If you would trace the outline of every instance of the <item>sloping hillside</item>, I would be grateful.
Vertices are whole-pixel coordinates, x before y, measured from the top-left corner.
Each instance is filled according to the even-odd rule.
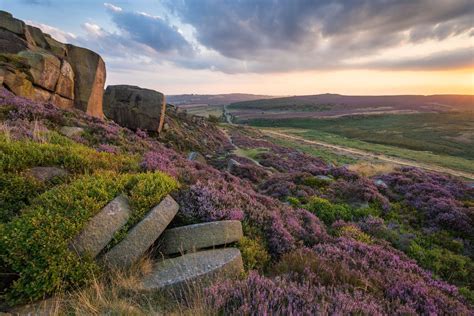
[[[474,111],[474,95],[439,95],[423,96],[419,95],[375,96],[349,96],[334,94],[323,94],[318,95],[298,96],[241,102],[233,103],[227,107],[234,117],[243,122],[253,119],[317,118],[346,116],[350,115],[373,114],[385,114],[438,113],[454,111]]]
[[[102,284],[102,295],[113,283],[114,302],[105,305],[96,295],[88,299],[88,306],[100,314],[129,310],[141,314],[189,309],[207,314],[302,313],[409,313],[470,314],[472,298],[472,203],[474,191],[458,180],[414,169],[402,169],[370,179],[294,150],[272,144],[253,132],[231,128],[226,136],[217,126],[206,121],[170,111],[164,135],[148,135],[140,130],[131,131],[112,122],[99,120],[76,110],[62,110],[50,105],[15,97],[3,89],[0,96],[0,148],[1,187],[0,266],[10,278],[1,297],[9,304],[27,302],[54,294],[61,296],[80,291],[61,307],[64,311],[79,310],[80,299],[92,290],[86,285],[101,267],[92,261],[80,261],[67,247],[68,242],[89,216],[120,193],[129,194],[134,187],[143,188],[138,196],[162,197],[163,180],[180,182],[168,189],[181,208],[170,226],[229,219],[242,221],[245,238],[239,243],[247,273],[237,280],[228,279],[202,288],[203,295],[189,295],[186,308],[171,300],[164,301],[144,293],[124,289],[132,284],[109,280]],[[61,168],[65,176],[55,181],[40,183],[30,176],[31,169],[39,166]],[[190,151],[200,151],[205,157],[198,162],[186,159]],[[81,209],[81,216],[69,217]],[[140,203],[155,203],[147,198]],[[234,151],[234,145],[240,150],[237,156]]]

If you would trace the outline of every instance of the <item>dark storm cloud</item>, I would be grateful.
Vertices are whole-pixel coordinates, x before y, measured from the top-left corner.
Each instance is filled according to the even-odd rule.
[[[166,5],[181,21],[194,27],[197,40],[204,46],[214,50],[225,56],[245,63],[245,71],[270,71],[304,69],[317,69],[335,67],[343,60],[376,53],[382,49],[399,46],[405,43],[420,43],[428,39],[442,40],[455,35],[466,33],[472,35],[473,31],[474,2],[470,0],[421,0],[417,1],[389,0],[372,1],[364,0],[340,1],[291,0],[169,0]]]
[[[158,52],[170,52],[174,51],[183,52],[192,52],[192,47],[178,31],[175,27],[169,25],[166,21],[161,18],[148,15],[136,12],[130,12],[114,9],[116,10],[109,10],[113,21],[120,30],[133,41],[146,45]]]

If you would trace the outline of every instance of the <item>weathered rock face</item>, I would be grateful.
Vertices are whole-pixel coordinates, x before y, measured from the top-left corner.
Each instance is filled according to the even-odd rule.
[[[74,88],[75,98],[75,107],[84,111],[91,115],[98,117],[102,117],[103,115],[102,105],[103,99],[103,92],[106,76],[105,63],[99,55],[90,50],[72,45],[67,45],[67,56],[66,58],[72,66],[72,68],[76,77],[76,84]]]
[[[139,128],[144,130],[153,131],[157,131],[159,127],[162,107],[164,100],[164,95],[159,92],[134,86],[122,85],[117,85],[113,86],[108,86],[105,92],[104,99],[104,112],[107,117],[113,120],[120,125],[133,129]]]
[[[38,28],[27,25],[22,21],[15,18],[7,12],[0,11],[0,85],[5,87],[17,95],[32,99],[36,101],[50,102],[59,107],[68,109],[76,108],[96,117],[103,117],[102,103],[103,99],[103,92],[106,76],[105,63],[99,55],[87,49],[61,43],[55,40],[49,35],[44,33]]]

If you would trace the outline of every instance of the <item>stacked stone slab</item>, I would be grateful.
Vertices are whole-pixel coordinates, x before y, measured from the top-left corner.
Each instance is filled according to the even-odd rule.
[[[227,220],[225,221],[221,221],[196,224],[169,229],[165,231],[158,242],[159,245],[158,252],[164,255],[170,255],[180,253],[182,254],[195,251],[200,249],[211,248],[222,246],[239,241],[243,237],[242,228],[240,221],[232,220]]]
[[[179,206],[169,195],[164,200],[150,211],[136,226],[132,228],[124,239],[105,254],[103,260],[109,265],[117,267],[127,267],[129,266],[141,258],[145,252],[149,249],[162,233],[177,213]]]
[[[128,232],[124,239],[100,257],[100,261],[110,267],[119,268],[127,268],[142,257],[151,249],[153,244],[158,245],[158,255],[151,272],[143,277],[140,283],[140,289],[146,292],[156,292],[171,293],[180,297],[188,291],[220,277],[233,277],[239,275],[243,270],[242,258],[239,250],[235,248],[214,249],[239,241],[243,236],[241,223],[237,221],[223,221],[198,224],[166,229],[178,211],[179,205],[168,195],[158,205],[151,209],[145,217]],[[103,210],[93,217],[82,231],[70,244],[70,248],[82,256],[96,257],[105,249],[117,231],[125,225],[130,215],[130,209],[127,199],[123,196],[119,196],[107,205]],[[170,258],[166,256],[179,254],[182,256]]]
[[[107,245],[112,239],[115,233],[126,224],[130,216],[131,211],[126,197],[121,195],[116,198],[112,201],[90,220],[86,226],[79,235],[77,235],[70,245],[70,248],[77,252],[80,256],[87,255],[95,258]]]
[[[209,282],[219,278],[236,277],[243,271],[243,264],[241,254],[239,250],[234,248],[219,249],[207,250],[188,254],[178,257],[164,260],[156,262],[151,272],[143,278],[140,285],[143,291],[154,292],[171,293],[173,297],[183,297],[188,291],[199,290]]]
[[[55,40],[49,35],[44,33],[38,28],[27,25],[22,21],[15,18],[8,12],[0,11],[0,85],[11,91],[16,95],[43,102],[50,102],[61,108],[69,109],[76,108],[86,112],[91,115],[98,117],[103,117],[102,106],[103,92],[106,74],[104,62],[99,55],[87,49],[61,43]]]

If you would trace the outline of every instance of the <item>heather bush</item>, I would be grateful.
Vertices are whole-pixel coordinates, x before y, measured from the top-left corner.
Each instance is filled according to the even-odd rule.
[[[339,179],[331,184],[328,189],[328,195],[333,201],[357,206],[367,204],[374,204],[380,206],[383,210],[388,211],[390,207],[389,201],[381,194],[373,183],[367,179],[363,178],[359,178],[356,180],[345,180]]]
[[[402,201],[422,215],[423,226],[438,229],[445,229],[470,238],[474,237],[473,213],[472,208],[464,207],[460,200],[470,200],[474,199],[474,190],[469,188],[463,183],[450,177],[422,171],[415,168],[401,168],[399,171],[380,177],[389,187],[386,194],[391,200],[398,201]]]
[[[32,201],[30,206],[23,210],[22,215],[4,225],[0,226],[0,266],[16,274],[17,278],[9,288],[6,294],[6,298],[11,304],[28,300],[34,300],[57,291],[83,284],[97,271],[97,267],[91,258],[80,258],[69,249],[69,243],[80,231],[89,219],[120,193],[124,192],[130,196],[131,202],[135,209],[134,221],[146,209],[150,208],[159,201],[159,197],[163,196],[175,187],[174,181],[162,174],[121,174],[107,172],[88,176],[84,176],[71,183],[58,186],[40,195]],[[146,194],[143,198],[140,193]]]

